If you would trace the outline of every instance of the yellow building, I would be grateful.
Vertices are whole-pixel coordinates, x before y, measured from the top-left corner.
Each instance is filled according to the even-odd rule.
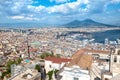
[[[0,48],[2,48],[3,47],[1,42],[0,44]]]

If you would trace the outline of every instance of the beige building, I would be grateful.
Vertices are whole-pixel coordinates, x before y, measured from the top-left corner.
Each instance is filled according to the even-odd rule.
[[[3,48],[2,43],[0,43],[0,48]]]
[[[120,74],[120,48],[114,48],[116,49],[111,49],[110,53],[109,54],[109,58],[110,60],[109,61],[101,60],[94,61],[92,65],[90,73],[91,77],[91,80],[120,80],[119,78]]]
[[[26,69],[26,70],[21,72],[10,78],[7,80],[41,80],[40,75],[41,74],[37,71],[33,69],[28,69],[30,68]]]

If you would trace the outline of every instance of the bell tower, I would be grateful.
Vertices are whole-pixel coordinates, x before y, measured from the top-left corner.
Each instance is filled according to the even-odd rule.
[[[112,50],[111,53],[111,58],[110,63],[111,63],[110,67],[110,71],[113,75],[114,76],[118,74],[120,74],[120,48],[116,48]]]

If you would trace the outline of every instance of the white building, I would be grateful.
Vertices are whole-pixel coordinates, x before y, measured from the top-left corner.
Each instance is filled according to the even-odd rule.
[[[21,70],[22,72],[24,68],[23,67],[18,65],[12,64],[11,67],[11,76],[17,75],[16,74],[21,72]]]
[[[108,54],[110,54],[109,59],[110,57],[110,62],[100,61],[100,60],[93,63],[92,66],[90,73],[91,77],[91,80],[120,80],[119,78],[120,70],[120,48],[114,48],[116,49],[112,49],[110,53]]]
[[[40,73],[37,71],[33,69],[26,68],[25,70],[19,73],[14,76],[13,76],[7,80],[40,80],[41,78],[40,77]]]
[[[45,58],[45,65],[46,73],[47,73],[52,70],[55,69],[59,70],[66,64],[64,63],[68,63],[71,59],[60,58],[52,57],[49,57]]]
[[[116,48],[116,49],[112,51],[111,56],[111,66],[110,64],[111,68],[110,66],[110,71],[113,75],[114,76],[118,75],[119,73],[120,75],[120,48]]]
[[[60,78],[56,80],[90,80],[90,78],[89,71],[87,70],[83,70],[79,68],[81,67],[77,66],[73,66],[71,67],[64,67],[64,70],[63,68],[62,72],[59,73]]]

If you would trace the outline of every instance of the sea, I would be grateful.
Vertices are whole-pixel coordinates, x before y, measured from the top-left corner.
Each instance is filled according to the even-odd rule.
[[[86,38],[82,37],[78,37],[76,38],[80,40],[87,39],[95,39],[94,42],[100,43],[104,43],[106,38],[110,41],[117,41],[117,39],[120,39],[120,30],[107,30],[107,31],[93,32],[92,32],[87,35],[91,35],[91,37]]]
[[[95,42],[104,43],[104,42],[106,38],[111,41],[117,41],[115,40],[120,39],[120,30],[110,30],[106,31],[103,32],[102,31],[100,32],[95,32],[90,34],[92,34],[92,38],[96,39],[95,40]]]

